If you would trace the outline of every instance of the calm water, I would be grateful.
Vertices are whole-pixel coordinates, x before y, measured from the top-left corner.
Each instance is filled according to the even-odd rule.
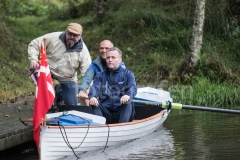
[[[167,119],[164,123],[163,127],[159,128],[156,132],[142,138],[114,146],[106,148],[104,153],[102,149],[92,152],[88,152],[84,154],[80,155],[80,159],[87,160],[128,160],[170,159],[179,160],[185,159],[194,160],[202,159],[221,160],[234,160],[240,159],[240,115],[195,111],[173,110]],[[27,160],[37,160],[38,158],[36,150],[30,146],[34,143],[29,143],[17,148],[17,150],[10,150],[6,152],[0,152],[0,160],[20,160],[18,159]],[[23,153],[19,154],[20,150],[24,149],[24,146],[28,148]],[[69,160],[76,159],[76,157],[68,157]]]

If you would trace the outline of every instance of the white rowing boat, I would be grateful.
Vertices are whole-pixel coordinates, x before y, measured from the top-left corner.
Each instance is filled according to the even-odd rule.
[[[77,111],[73,110],[68,112],[66,115],[75,117],[73,116],[81,117],[89,121],[80,122],[79,120],[70,122],[74,118],[69,121],[69,118],[66,122],[63,117],[62,119],[63,121],[57,125],[51,122],[44,126],[44,125],[41,126],[40,141],[40,158],[43,160],[51,160],[61,158],[72,155],[78,155],[84,152],[101,148],[103,149],[108,146],[110,146],[126,141],[136,139],[149,134],[153,132],[161,126],[166,119],[170,111],[171,110],[163,109],[154,105],[153,106],[149,105],[140,105],[135,107],[136,114],[135,118],[132,122],[124,123],[108,124],[110,125],[105,124],[105,118],[87,113]],[[64,114],[66,112],[59,112],[57,113],[47,114],[47,119],[50,119],[54,117],[58,117]],[[144,99],[144,97],[138,97],[139,93],[136,97],[136,99],[144,101],[149,101],[153,102],[155,100],[149,99]],[[165,97],[165,100],[171,100],[170,95]],[[147,90],[145,89],[144,94],[153,94],[153,92],[145,92]],[[159,96],[154,93],[154,96],[158,97],[158,99],[165,96]],[[151,90],[158,92],[156,93],[160,92],[153,89]],[[161,94],[166,91],[160,91]]]

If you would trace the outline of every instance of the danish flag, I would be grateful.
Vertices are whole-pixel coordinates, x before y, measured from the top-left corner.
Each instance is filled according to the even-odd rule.
[[[39,147],[40,137],[40,126],[42,122],[42,120],[45,116],[50,108],[54,100],[55,96],[52,80],[49,67],[46,56],[46,52],[43,45],[41,45],[40,52],[40,59],[38,67],[38,75],[36,88],[34,104],[33,121],[34,136],[34,140],[36,143],[37,147]]]

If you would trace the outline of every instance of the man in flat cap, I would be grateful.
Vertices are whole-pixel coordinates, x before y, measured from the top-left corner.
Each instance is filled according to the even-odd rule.
[[[37,69],[39,52],[40,52],[40,48],[44,38],[46,39],[46,53],[48,62],[52,76],[55,79],[59,82],[58,89],[57,98],[61,97],[66,105],[77,105],[79,100],[75,97],[78,93],[77,74],[78,69],[83,76],[86,71],[91,63],[91,58],[88,49],[83,41],[82,36],[82,31],[83,29],[81,25],[77,23],[70,23],[65,31],[61,32],[55,32],[46,34],[31,41],[28,47],[28,58],[30,62],[30,70],[34,70]]]

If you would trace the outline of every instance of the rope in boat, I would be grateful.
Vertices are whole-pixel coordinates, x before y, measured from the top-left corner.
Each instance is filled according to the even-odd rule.
[[[80,118],[84,120],[88,123],[88,128],[86,133],[82,141],[77,147],[73,148],[68,140],[67,134],[65,129],[63,125],[60,125],[59,121],[58,120],[58,125],[62,136],[64,140],[67,145],[72,151],[74,153],[75,157],[79,159],[79,158],[75,152],[74,149],[75,149],[79,148],[84,141],[87,135],[89,130],[90,122],[86,119],[82,117],[74,115],[75,116]],[[105,152],[106,147],[107,149],[108,139],[109,141],[110,128],[108,124],[106,124],[108,128],[108,134],[105,146],[104,147],[103,153],[104,152]],[[67,114],[69,112],[65,111],[64,111],[62,115],[62,116],[67,115]],[[61,126],[63,128],[65,136],[66,136],[66,140],[62,132]],[[72,114],[68,114],[69,115],[70,115]]]
[[[86,133],[82,141],[78,146],[73,148],[68,140],[67,134],[65,129],[64,126],[60,125],[59,121],[58,120],[58,125],[62,136],[64,140],[67,145],[72,151],[74,153],[75,157],[79,159],[79,158],[75,152],[74,149],[76,149],[80,147],[84,141],[87,135],[89,130],[90,122],[86,119],[82,117],[74,115],[75,116],[80,118],[84,120],[88,123],[88,128]],[[66,140],[62,132],[61,126],[63,128],[65,136],[66,136]],[[62,116],[67,115],[67,111],[65,112],[63,112]],[[71,115],[70,113],[69,115]]]
[[[103,152],[104,152],[107,146],[107,145],[109,138],[110,128],[108,124],[106,124],[108,127],[108,134],[107,139]],[[170,109],[171,107],[171,102],[169,100],[170,104]],[[133,104],[133,101],[132,102]],[[133,107],[134,109],[134,106]],[[135,113],[135,110],[134,111]]]
[[[107,146],[108,140],[109,138],[110,128],[108,124],[106,124],[108,127],[108,134],[107,139],[103,152],[104,152]]]

